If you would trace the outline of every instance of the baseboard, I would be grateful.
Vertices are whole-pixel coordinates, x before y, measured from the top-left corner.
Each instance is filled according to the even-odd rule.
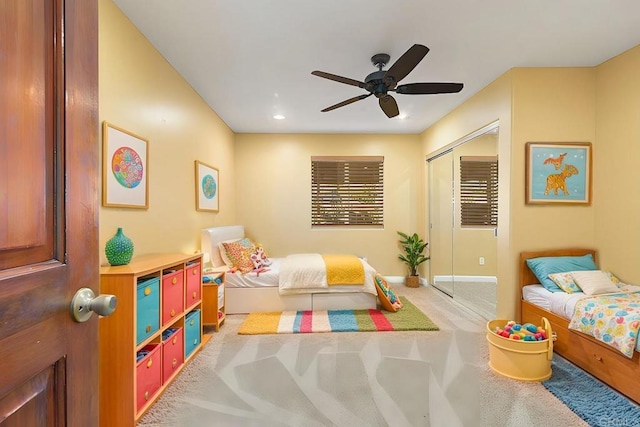
[[[497,278],[494,276],[481,276],[459,275],[435,275],[434,278],[434,283],[441,283],[439,282],[451,283],[456,281],[460,282],[481,283],[490,283],[497,284]]]
[[[391,284],[404,284],[404,280],[405,280],[404,276],[384,276],[387,282]]]
[[[405,276],[385,276],[385,280],[386,279],[388,283],[398,285],[404,285],[405,281]],[[423,286],[427,286],[429,285],[428,280],[422,277],[420,277],[420,285]]]

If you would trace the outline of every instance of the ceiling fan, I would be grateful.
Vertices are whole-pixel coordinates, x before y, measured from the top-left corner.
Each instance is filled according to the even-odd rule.
[[[419,95],[425,94],[456,93],[462,91],[463,83],[413,83],[396,85],[411,72],[426,55],[429,51],[428,47],[418,44],[413,44],[387,71],[382,70],[391,58],[388,54],[380,53],[373,56],[370,61],[379,69],[365,77],[364,82],[320,71],[312,71],[313,75],[342,83],[359,87],[364,89],[370,93],[351,98],[321,110],[325,112],[339,108],[374,95],[378,98],[380,107],[389,118],[397,116],[399,111],[396,101],[388,92],[394,92],[398,94]]]

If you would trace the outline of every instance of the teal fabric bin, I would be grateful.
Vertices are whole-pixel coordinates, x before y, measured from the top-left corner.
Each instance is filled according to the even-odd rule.
[[[158,276],[154,278],[139,279],[137,285],[137,296],[136,319],[137,323],[136,332],[136,342],[139,344],[154,333],[159,330],[160,322],[160,281]]]
[[[201,339],[201,313],[199,309],[192,311],[185,316],[185,359],[200,345]]]

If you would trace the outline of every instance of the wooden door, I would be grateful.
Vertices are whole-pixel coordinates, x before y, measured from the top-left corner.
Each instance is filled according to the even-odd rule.
[[[92,426],[98,423],[98,352],[97,316],[84,323],[74,323],[70,314],[70,302],[77,289],[88,286],[98,292],[97,191],[98,178],[97,0],[0,0],[0,426]]]

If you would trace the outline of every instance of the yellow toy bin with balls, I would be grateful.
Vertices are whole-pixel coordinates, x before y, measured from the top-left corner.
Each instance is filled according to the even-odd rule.
[[[506,320],[492,320],[487,323],[487,340],[489,344],[490,368],[496,373],[516,380],[536,382],[545,381],[551,377],[551,364],[553,353],[553,333],[549,320],[542,316],[542,327],[546,334],[546,339],[533,341],[514,340],[500,335],[495,331],[505,327],[510,321]]]

